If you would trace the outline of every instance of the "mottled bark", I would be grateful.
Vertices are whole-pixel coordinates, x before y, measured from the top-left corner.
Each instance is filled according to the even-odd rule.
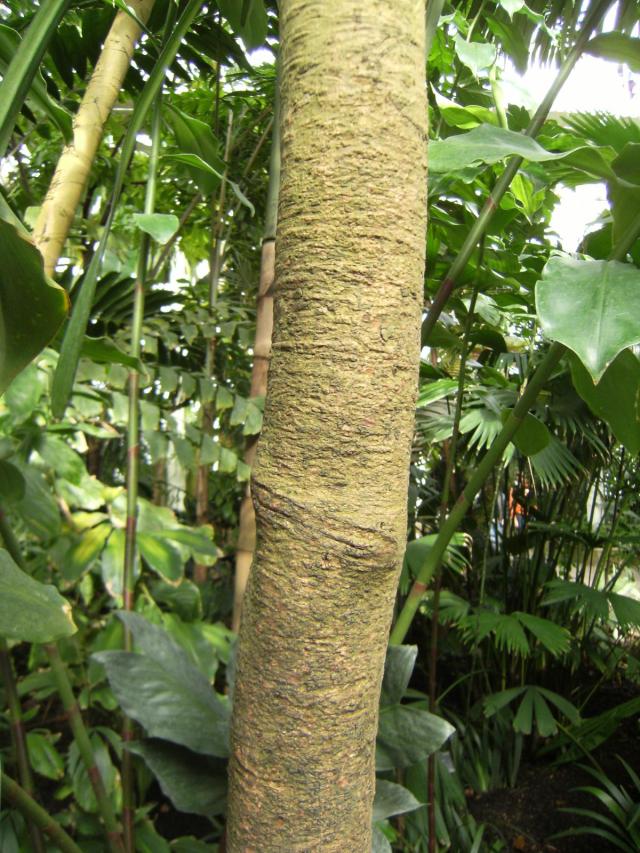
[[[426,117],[423,1],[415,0],[282,0],[280,5],[283,166],[279,212],[274,340],[264,425],[252,484],[258,529],[256,557],[247,590],[240,640],[232,732],[228,845],[230,853],[370,852],[378,696],[397,579],[405,540],[408,471],[416,391],[425,239],[426,187]]]
[[[275,240],[271,238],[265,240],[262,247],[260,279],[257,303],[256,333],[254,347],[254,359],[252,371],[250,397],[266,396],[273,323],[273,288],[275,276]],[[237,632],[240,626],[243,599],[254,555],[256,538],[256,520],[250,485],[249,483],[240,508],[238,541],[236,548],[234,587],[233,630]],[[245,463],[252,467],[255,461],[258,436],[251,436],[247,442],[244,458]]]
[[[87,183],[92,165],[103,135],[105,124],[118,97],[134,51],[135,45],[141,33],[140,27],[130,15],[121,10],[115,17],[74,120],[72,140],[63,150],[35,226],[34,241],[42,254],[46,273],[52,275],[63,248]],[[143,23],[147,21],[155,0],[128,0],[128,4]]]

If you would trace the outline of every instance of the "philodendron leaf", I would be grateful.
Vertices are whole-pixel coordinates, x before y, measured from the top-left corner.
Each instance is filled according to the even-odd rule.
[[[465,133],[431,142],[429,148],[429,170],[434,173],[455,172],[480,163],[492,164],[513,155],[518,155],[529,161],[538,162],[557,159],[567,156],[568,152],[553,153],[546,150],[531,138],[519,133],[487,124],[483,124]]]
[[[23,475],[17,467],[7,460],[0,460],[0,498],[3,504],[7,504],[22,500],[26,491],[26,482]]]
[[[0,394],[4,393],[10,382],[49,342],[66,316],[68,305],[67,293],[45,276],[42,258],[35,246],[10,223],[0,220],[0,315]]]
[[[381,705],[387,705],[399,703],[406,691],[416,661],[418,648],[414,645],[390,645],[387,650],[381,696]]]
[[[392,848],[390,843],[380,828],[374,824],[372,828],[372,853],[392,853]]]
[[[96,653],[93,657],[105,666],[110,684],[123,710],[145,728],[150,736],[178,743],[196,752],[211,756],[224,757],[228,755],[228,730],[230,711],[230,705],[218,696],[205,678],[185,653],[164,630],[134,613],[119,613],[120,617],[133,632],[136,646],[143,654],[117,651],[107,651]]]
[[[158,243],[162,245],[166,244],[177,231],[180,224],[178,217],[172,214],[167,214],[155,213],[153,214],[133,214],[133,222],[139,229],[150,236]]]
[[[376,749],[376,770],[383,771],[411,766],[437,751],[454,731],[454,727],[443,719],[426,711],[407,705],[397,704],[381,708],[380,713]]]
[[[619,353],[628,347],[640,341],[640,270],[631,265],[612,261],[580,260],[563,257],[552,257],[544,268],[542,276],[536,287],[536,307],[542,330],[547,337],[563,344],[577,354],[593,379],[597,384],[607,368]]]
[[[413,811],[423,806],[409,790],[401,785],[377,778],[373,810],[373,821],[380,821],[392,816]]]
[[[72,634],[77,630],[72,618],[70,605],[53,586],[40,583],[21,570],[6,551],[0,549],[0,636],[23,641],[42,643],[53,641]]]
[[[143,759],[156,778],[163,792],[179,811],[201,815],[208,818],[225,812],[227,787],[224,766],[217,769],[212,761],[185,748],[162,740],[148,739],[139,742],[132,743],[126,748]]]
[[[467,41],[456,34],[455,41],[455,49],[461,62],[465,65],[477,76],[481,70],[490,68],[495,61],[497,53],[495,46],[490,43]]]
[[[582,363],[575,355],[571,354],[570,361],[571,373],[575,389],[587,404],[593,413],[607,422],[617,439],[634,455],[640,452],[640,360],[629,350],[624,350],[612,361],[596,386]]]

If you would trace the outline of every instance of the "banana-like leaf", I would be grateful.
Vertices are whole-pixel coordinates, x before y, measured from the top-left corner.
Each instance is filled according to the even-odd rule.
[[[45,276],[42,259],[39,252],[26,236],[13,225],[0,219],[0,305],[0,395],[4,392],[12,380],[47,344],[55,334],[67,313],[68,299],[65,291]]]

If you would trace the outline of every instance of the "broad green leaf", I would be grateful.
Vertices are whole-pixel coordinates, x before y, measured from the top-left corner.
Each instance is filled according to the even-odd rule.
[[[181,746],[157,739],[147,739],[129,744],[128,749],[142,758],[156,778],[163,792],[178,811],[201,815],[208,818],[224,813],[226,806],[226,795],[227,785],[224,767],[216,767],[212,761]]]
[[[497,53],[495,46],[491,44],[482,42],[468,42],[457,34],[455,37],[455,46],[456,52],[462,63],[468,67],[476,77],[482,69],[487,69],[493,65],[496,59]]]
[[[372,827],[372,842],[371,853],[392,853],[392,848],[390,843],[380,828],[375,823]]]
[[[139,532],[137,536],[137,543],[140,553],[152,570],[156,572],[168,582],[177,582],[181,579],[183,572],[183,562],[179,550],[166,540],[165,535]]]
[[[499,0],[500,6],[502,6],[511,18],[515,13],[520,11],[525,5],[525,0]]]
[[[216,395],[216,406],[217,410],[221,411],[232,408],[234,404],[234,398],[232,393],[224,386],[220,385],[217,390]]]
[[[380,708],[378,732],[376,746],[376,769],[382,771],[411,766],[437,751],[454,732],[454,728],[445,720],[426,711],[406,705],[396,704]]]
[[[45,389],[45,384],[42,373],[38,368],[35,362],[32,362],[12,381],[4,395],[4,402],[8,408],[14,421],[18,423],[27,420],[40,405],[42,396]]]
[[[44,541],[55,539],[59,535],[61,527],[60,514],[56,501],[48,484],[40,471],[29,465],[22,462],[16,463],[24,478],[26,486],[24,497],[15,503],[12,508],[31,532]]]
[[[193,554],[218,557],[218,548],[212,540],[212,528],[209,526],[204,526],[199,528],[195,527],[191,528],[184,527],[176,529],[166,529],[165,534],[166,538],[187,546]]]
[[[85,763],[81,756],[75,741],[73,741],[69,749],[68,758],[68,772],[72,780],[74,797],[80,807],[90,813],[98,813],[98,807],[95,795]],[[91,745],[95,762],[108,795],[112,795],[116,782],[116,770],[111,760],[108,748],[103,739],[93,731],[90,736]]]
[[[86,336],[83,343],[81,353],[82,356],[89,358],[98,363],[104,363],[121,364],[134,370],[140,372],[144,369],[141,361],[131,356],[119,348],[110,338],[106,337],[93,338]]]
[[[0,305],[0,395],[4,392],[13,378],[44,348],[54,335],[67,313],[68,299],[66,292],[45,276],[42,257],[32,242],[12,225],[0,219]]]
[[[429,148],[429,171],[435,173],[456,172],[480,163],[493,164],[512,155],[516,155],[533,162],[542,162],[562,158],[567,152],[553,153],[546,150],[530,137],[509,130],[484,124],[466,133],[431,142]]]
[[[640,360],[629,350],[623,350],[607,368],[597,386],[580,360],[573,353],[569,359],[574,387],[593,413],[607,422],[615,436],[631,454],[636,455],[640,450]]]
[[[544,268],[542,277],[536,287],[536,307],[542,330],[547,337],[563,344],[576,353],[589,372],[595,383],[599,381],[608,366],[622,350],[640,341],[640,270],[630,265],[612,261],[579,260],[563,257],[552,257]]]
[[[530,413],[527,413],[512,439],[513,443],[522,454],[529,456],[533,455],[544,449],[549,444],[550,436],[547,426]],[[512,410],[508,409],[502,412],[501,417],[503,424],[506,422],[511,411]]]
[[[77,630],[72,618],[70,605],[53,586],[40,583],[32,578],[18,567],[7,552],[0,549],[0,636],[23,641],[42,643],[69,636]]]
[[[70,0],[49,0],[49,2],[40,4],[21,42],[20,50],[15,53],[0,85],[0,158],[5,155],[16,119],[31,88],[33,80],[39,69],[43,57],[60,21],[70,4]],[[3,262],[8,257],[2,249]]]
[[[201,157],[195,154],[183,153],[165,155],[165,159],[171,159],[183,163],[191,168],[216,177],[220,180],[224,180],[224,175],[208,163]],[[242,191],[240,187],[236,182],[232,181],[227,178],[226,180],[233,192],[241,203],[249,209],[252,215],[256,213],[253,205]]]
[[[632,72],[640,72],[640,38],[635,38],[620,32],[609,32],[597,35],[589,41],[585,49],[586,53],[619,63],[626,63]]]
[[[136,645],[144,654],[112,651],[99,653],[93,656],[105,666],[110,683],[124,711],[146,728],[149,735],[178,743],[202,754],[221,757],[228,756],[228,729],[230,710],[229,704],[218,697],[206,679],[191,661],[189,657],[162,628],[150,623],[138,614],[120,612],[119,616],[133,632]]]
[[[65,579],[71,582],[77,581],[85,571],[89,569],[100,554],[111,531],[111,526],[107,523],[102,523],[88,529],[83,532],[79,541],[73,544],[68,551],[62,561],[61,571]]]
[[[23,499],[26,492],[26,483],[24,477],[18,468],[13,464],[6,460],[0,460],[0,500],[2,504],[7,505]]]
[[[409,790],[401,785],[377,778],[373,810],[373,821],[380,821],[392,816],[413,811],[423,806]]]
[[[387,650],[383,679],[381,697],[381,705],[387,705],[399,703],[406,691],[415,665],[418,649],[416,645],[390,645]]]
[[[47,465],[51,467],[58,477],[63,478],[76,485],[80,485],[82,481],[87,475],[86,469],[83,460],[60,436],[45,433],[37,445],[38,452]]]
[[[50,738],[39,732],[31,731],[26,734],[26,742],[29,762],[34,771],[39,774],[53,780],[60,780],[64,775],[64,763],[61,757]]]
[[[263,44],[268,32],[268,19],[263,0],[246,0],[242,3],[237,0],[220,0],[219,5],[221,12],[229,22],[232,28],[243,40],[249,49],[253,50]]]
[[[161,245],[166,244],[177,231],[180,224],[179,218],[173,214],[164,214],[160,213],[146,214],[135,213],[132,218],[135,225],[142,231],[152,237],[155,241]]]
[[[220,447],[219,470],[222,473],[233,473],[236,469],[238,458],[234,451],[225,447]]]
[[[580,714],[577,708],[569,701],[562,696],[555,692],[541,687],[532,687],[528,689],[537,690],[546,700],[556,706],[566,718],[575,724],[580,721]]]

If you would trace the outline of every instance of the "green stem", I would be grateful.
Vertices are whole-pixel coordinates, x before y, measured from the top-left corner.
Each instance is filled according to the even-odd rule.
[[[52,0],[40,4],[20,44],[19,50],[15,53],[4,75],[0,89],[0,157],[4,156],[16,121],[51,39],[55,33],[62,18],[70,4],[70,0]]]
[[[33,797],[33,780],[29,763],[22,717],[22,711],[18,695],[8,644],[4,638],[0,638],[0,672],[4,686],[10,718],[11,736],[16,758],[20,782],[26,794]],[[39,828],[33,820],[28,819],[29,830],[33,846],[36,853],[45,853],[45,849],[42,836]]]
[[[442,282],[432,302],[422,328],[422,341],[426,343],[438,319],[466,266],[477,243],[485,233],[502,199],[523,162],[523,157],[515,156],[510,159],[469,232],[468,236]],[[595,28],[600,22],[612,0],[601,0],[594,4],[585,19],[581,33],[536,112],[525,132],[524,136],[535,137],[544,123],[558,94],[583,52]]]
[[[447,547],[473,500],[503,453],[565,351],[565,347],[558,342],[554,342],[533,375],[497,437],[476,468],[472,476],[441,527],[438,536],[419,571],[408,597],[391,633],[390,641],[393,645],[402,643],[420,603],[428,583],[438,568]]]
[[[56,644],[51,643],[44,646],[50,663],[57,690],[68,718],[73,737],[86,768],[104,824],[109,850],[113,853],[123,853],[124,847],[115,813],[105,788],[104,783],[95,759],[90,739],[72,689],[66,668],[61,658]]]
[[[81,850],[59,824],[16,782],[3,771],[0,778],[1,796],[22,813],[26,820],[36,825],[43,833],[49,837],[62,853],[82,853]]]
[[[427,585],[438,568],[449,542],[456,531],[472,502],[522,422],[528,411],[567,348],[558,342],[554,342],[549,349],[493,443],[479,464],[440,530],[437,538],[420,570],[390,635],[390,641],[393,645],[402,643],[420,604]],[[627,235],[632,231],[640,234],[640,213],[610,254],[610,261],[623,261],[629,248]]]
[[[134,609],[135,587],[135,570],[138,503],[139,460],[140,450],[140,414],[139,407],[140,374],[134,369],[129,372],[129,383],[126,486],[127,492],[127,512],[123,584],[124,610],[129,611]],[[138,269],[134,290],[133,318],[131,334],[130,355],[138,361],[141,356],[141,345],[150,243],[149,235],[143,233],[139,250]],[[155,99],[152,117],[151,142],[144,210],[145,215],[153,215],[155,206],[161,134],[161,93]],[[132,754],[125,747],[122,759],[123,820],[125,853],[133,853],[135,846],[134,815],[134,792]],[[133,723],[126,714],[123,720],[122,735],[125,746],[134,738]],[[124,626],[124,649],[132,651],[133,643],[130,630]]]
[[[114,853],[124,853],[124,848],[113,808],[105,790],[102,778],[96,764],[91,743],[75,698],[65,666],[61,658],[56,644],[52,643],[43,646],[49,659],[59,695],[68,717],[73,736],[88,773],[105,827],[109,848]],[[26,571],[26,564],[16,538],[0,506],[0,534],[10,555],[19,567]]]

